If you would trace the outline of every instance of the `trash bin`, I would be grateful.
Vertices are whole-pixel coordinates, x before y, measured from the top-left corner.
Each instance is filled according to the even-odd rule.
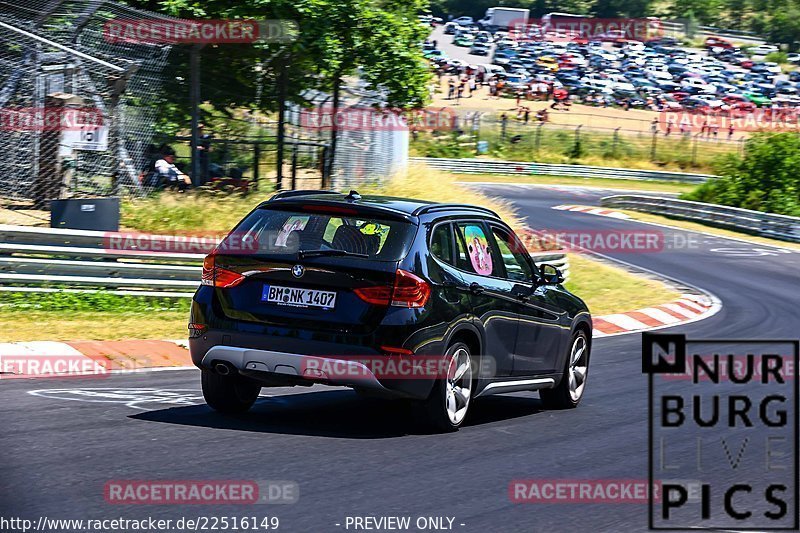
[[[118,231],[120,216],[120,198],[94,198],[54,200],[50,201],[51,223],[51,228],[90,230],[103,231]]]

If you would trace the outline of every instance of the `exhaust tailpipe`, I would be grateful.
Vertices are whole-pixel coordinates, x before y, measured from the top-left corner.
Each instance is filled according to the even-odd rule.
[[[231,374],[232,372],[231,368],[230,368],[229,364],[223,363],[218,363],[214,365],[214,369],[216,373],[223,376],[227,376]]]

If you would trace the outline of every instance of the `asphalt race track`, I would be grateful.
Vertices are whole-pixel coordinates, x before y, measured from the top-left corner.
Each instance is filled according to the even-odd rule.
[[[172,518],[206,516],[279,516],[282,531],[342,531],[347,517],[389,515],[451,517],[456,531],[646,531],[646,504],[515,504],[509,500],[509,483],[516,479],[647,479],[647,411],[646,378],[641,372],[641,335],[634,334],[595,339],[587,394],[578,410],[557,412],[542,411],[535,392],[489,398],[475,404],[468,424],[455,434],[431,435],[420,431],[402,404],[361,399],[348,390],[317,387],[310,389],[263,389],[262,398],[248,414],[228,419],[212,412],[200,399],[199,372],[171,371],[117,375],[100,379],[3,380],[0,384],[0,515],[59,518]],[[689,338],[799,338],[800,254],[777,248],[691,233],[695,247],[648,253],[619,253],[614,257],[707,290],[722,301],[723,310],[707,320],[664,330],[686,333]],[[113,505],[105,502],[102,489],[108,480],[218,479],[289,480],[299,483],[300,495],[296,504],[239,506]],[[533,227],[567,230],[649,229],[685,240],[689,233],[588,214],[551,210],[555,204],[594,204],[609,191],[552,187],[527,188],[496,185],[484,187],[489,193],[511,199]]]

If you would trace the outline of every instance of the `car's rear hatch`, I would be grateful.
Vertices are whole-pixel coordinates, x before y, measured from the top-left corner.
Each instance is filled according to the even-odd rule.
[[[347,333],[371,333],[380,323],[389,308],[374,297],[390,295],[399,260],[405,256],[416,231],[416,224],[402,216],[349,208],[295,205],[257,209],[240,224],[220,246],[204,269],[205,284],[215,284],[215,302],[224,317],[244,322],[319,331]]]

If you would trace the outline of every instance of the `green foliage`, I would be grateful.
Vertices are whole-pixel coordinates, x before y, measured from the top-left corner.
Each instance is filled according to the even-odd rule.
[[[143,296],[124,296],[101,292],[95,293],[80,293],[64,292],[42,293],[16,292],[5,292],[0,305],[0,313],[10,313],[20,311],[60,311],[83,312],[136,313],[146,313],[170,311],[188,312],[191,300],[187,298],[159,298]]]
[[[426,0],[401,0],[390,2],[369,0],[129,0],[132,5],[180,17],[213,19],[236,18],[282,20],[296,23],[299,31],[292,42],[208,45],[201,49],[201,96],[214,110],[230,116],[243,109],[273,112],[278,108],[279,82],[285,77],[286,101],[305,104],[303,94],[310,89],[328,91],[344,77],[358,72],[369,88],[384,91],[388,105],[395,107],[419,106],[425,102],[430,73],[419,45],[425,38],[427,30],[417,19],[417,14],[426,8]],[[161,123],[155,126],[159,132],[173,134],[189,122],[189,47],[177,47],[171,55],[159,108]]]
[[[220,191],[198,189],[181,194],[165,191],[143,199],[126,199],[121,206],[121,225],[125,228],[144,232],[203,235],[225,233],[231,230],[235,224],[257,205],[271,196],[274,191],[263,191],[246,195],[240,194],[231,194]]]
[[[775,52],[769,54],[765,57],[765,61],[774,62],[779,64],[783,64],[788,62],[787,53],[783,52]]]
[[[716,180],[705,183],[692,192],[682,195],[684,199],[725,205],[794,216],[800,216],[800,175],[797,171],[800,160],[800,136],[793,133],[780,133],[776,134],[759,134],[747,141],[744,157],[731,155],[723,159],[719,165],[719,173],[722,177]]]

